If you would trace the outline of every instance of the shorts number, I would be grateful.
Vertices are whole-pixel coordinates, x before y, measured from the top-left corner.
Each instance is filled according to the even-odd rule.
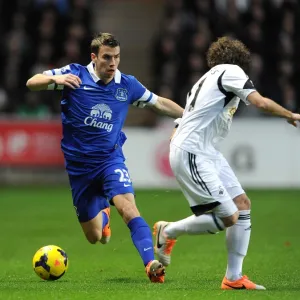
[[[120,182],[125,183],[126,182],[131,183],[131,180],[128,173],[126,169],[117,169],[113,172],[118,173],[119,173],[120,176],[119,180]]]

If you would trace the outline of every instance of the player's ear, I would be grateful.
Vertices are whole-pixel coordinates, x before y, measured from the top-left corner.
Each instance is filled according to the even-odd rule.
[[[94,61],[95,61],[97,57],[95,53],[91,53],[91,60]]]

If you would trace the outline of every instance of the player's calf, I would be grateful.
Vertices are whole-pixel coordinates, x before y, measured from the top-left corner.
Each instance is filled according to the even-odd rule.
[[[143,261],[144,266],[147,266],[150,262],[154,260],[154,250],[153,248],[151,231],[148,225],[145,221],[140,215],[135,203],[133,194],[129,193],[127,194],[121,194],[114,197],[113,200],[115,206],[119,213],[122,217],[124,221],[127,225],[130,231],[132,240],[141,257]]]
[[[170,222],[160,221],[154,224],[154,233],[153,233],[156,237],[155,248],[155,252],[160,260],[164,266],[168,266],[171,262],[171,253],[176,242],[177,237],[184,234],[189,234],[193,235],[198,234],[214,234],[225,229],[225,228],[233,225],[237,222],[239,213],[236,209],[235,213],[233,208],[230,210],[226,210],[227,206],[219,209],[217,212],[221,215],[232,214],[227,217],[219,217],[213,212],[204,214],[197,216],[193,215],[189,217],[179,221],[175,222]]]
[[[234,202],[239,210],[239,217],[235,225],[228,228],[226,235],[226,243],[228,254],[228,260],[225,278],[229,281],[234,282],[242,279],[242,271],[243,261],[247,253],[248,248],[250,240],[251,232],[251,213],[250,209],[251,205],[250,201],[244,193],[234,198]]]
[[[95,244],[100,241],[102,237],[102,233],[101,230],[95,228],[90,230],[86,232],[85,233],[86,239],[87,239],[89,243],[94,244]]]
[[[85,222],[80,222],[82,228],[86,238],[91,244],[96,244],[94,243],[100,242],[104,244],[108,242],[111,234],[109,224],[109,208],[106,208],[98,213],[94,218]]]
[[[127,224],[133,219],[140,216],[140,214],[135,204],[134,195],[130,193],[126,194],[121,194],[114,197],[113,198],[113,202],[118,212],[121,216],[126,224]]]

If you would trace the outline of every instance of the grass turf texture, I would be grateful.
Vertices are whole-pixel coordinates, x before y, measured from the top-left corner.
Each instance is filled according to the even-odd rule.
[[[299,274],[300,252],[299,226],[300,190],[274,191],[247,191],[252,200],[252,238],[248,254],[244,266],[244,273],[258,283],[267,287],[268,291],[221,291],[220,286],[226,267],[225,234],[202,236],[185,236],[180,238],[174,250],[172,264],[167,269],[166,283],[161,285],[152,284],[145,275],[144,268],[130,238],[129,232],[114,208],[112,212],[112,239],[108,245],[90,245],[86,242],[73,210],[69,189],[65,187],[18,187],[12,188],[0,187],[1,207],[0,211],[1,223],[0,248],[0,299],[125,299],[164,299],[282,299],[300,299],[300,287]],[[151,226],[158,220],[174,220],[191,215],[187,203],[179,191],[150,190],[137,192],[137,203],[142,214]],[[63,278],[55,282],[46,282],[39,279],[32,269],[32,258],[37,249],[50,243],[61,247],[68,253],[70,264],[69,269]]]

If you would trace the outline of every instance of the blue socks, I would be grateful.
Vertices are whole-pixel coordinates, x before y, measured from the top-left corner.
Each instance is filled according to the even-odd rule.
[[[131,232],[131,238],[141,257],[145,267],[150,261],[154,260],[154,252],[152,240],[152,235],[150,229],[148,225],[142,217],[137,217],[133,219],[127,224],[127,225]]]
[[[108,218],[107,214],[102,211],[102,229],[106,226],[108,222]]]

